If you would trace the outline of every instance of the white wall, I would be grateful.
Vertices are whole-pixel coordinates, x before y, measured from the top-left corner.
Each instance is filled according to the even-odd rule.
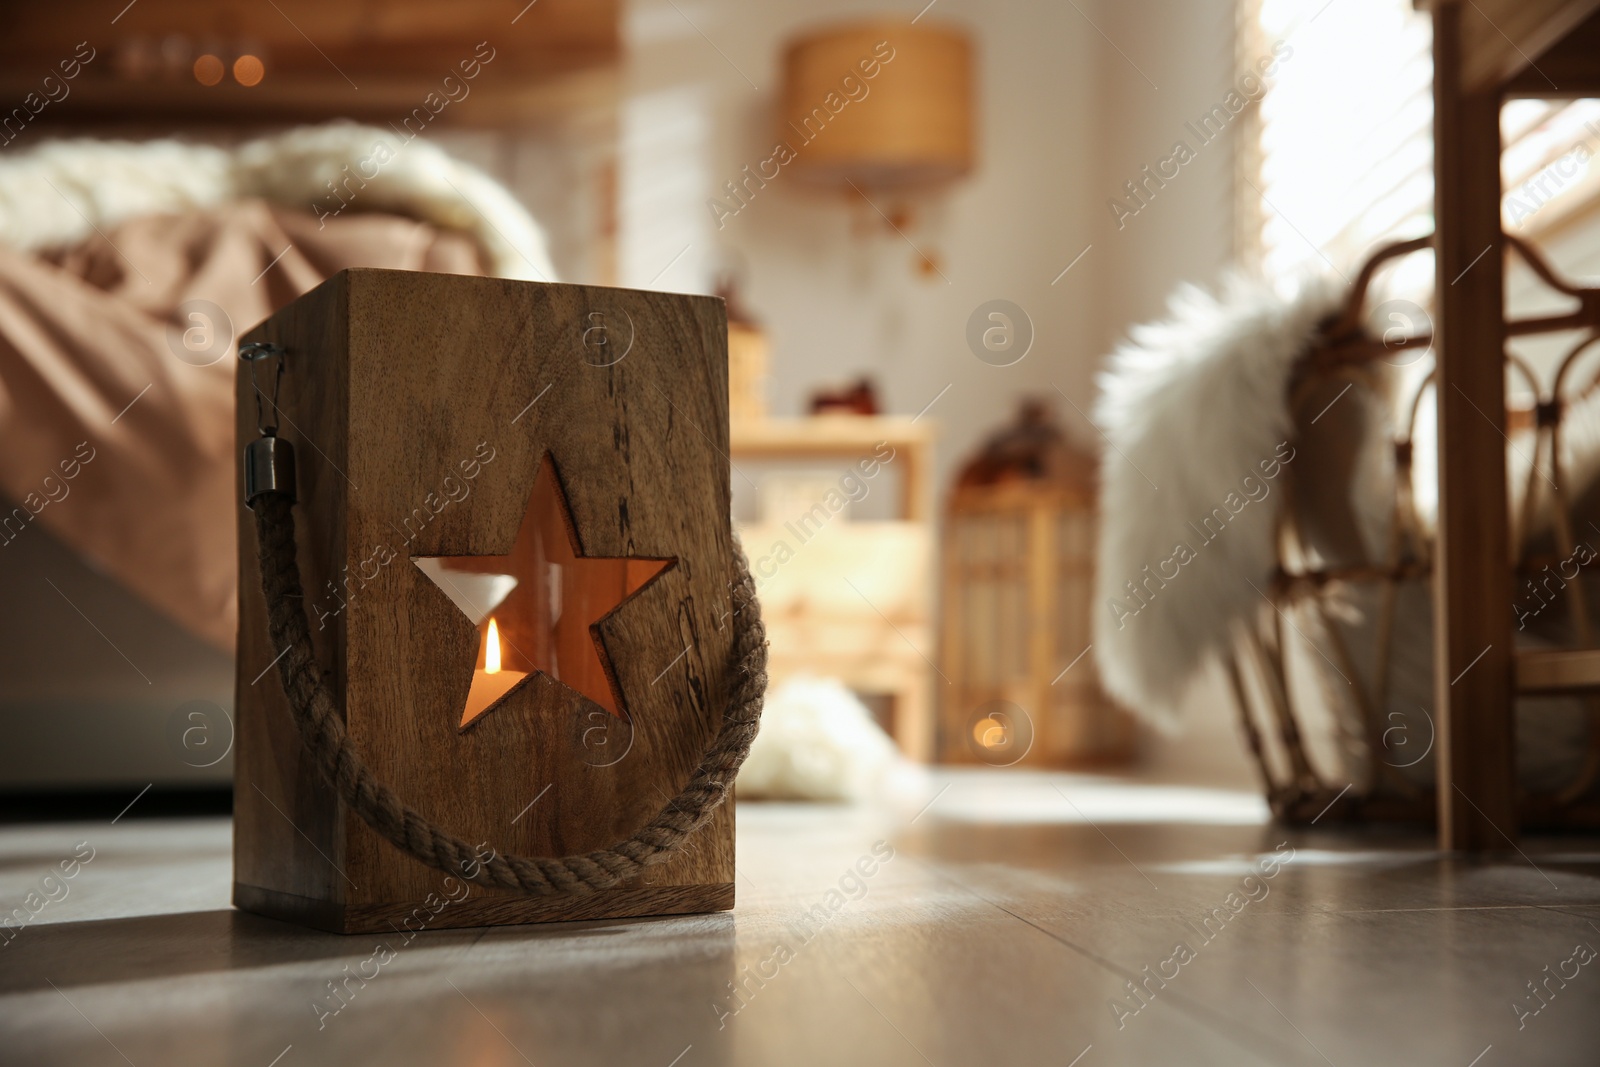
[[[1118,230],[1106,202],[1184,134],[1182,124],[1219,100],[1231,81],[1233,0],[1086,0],[1078,5],[940,0],[923,18],[964,24],[978,42],[979,163],[975,174],[920,207],[921,222],[907,236],[939,255],[945,277],[917,278],[912,248],[857,198],[820,194],[783,173],[719,230],[705,203],[746,164],[767,158],[773,138],[781,46],[799,28],[849,17],[915,14],[916,3],[767,0],[632,0],[627,15],[629,66],[622,172],[622,284],[708,292],[719,269],[736,266],[746,278],[748,301],[776,343],[771,397],[777,414],[798,413],[813,386],[864,372],[879,379],[890,411],[914,414],[947,384],[955,385],[930,413],[946,430],[940,470],[945,477],[988,428],[1007,417],[1019,392],[1061,389],[1088,411],[1097,361],[1131,322],[1157,314],[1175,281],[1213,278],[1229,257],[1231,237],[1231,141],[1210,144],[1140,215]],[[1033,352],[1014,368],[992,368],[975,359],[963,340],[967,318],[978,304],[1008,298],[1028,311],[1037,332]],[[1086,442],[1097,440],[1091,429],[1063,402],[1065,421]],[[1052,286],[1061,269],[1092,244],[1074,269]]]
[[[1203,147],[1185,126],[1222,101],[1234,78],[1234,0],[1102,0],[1096,9],[1098,26],[1128,54],[1126,60],[1106,44],[1099,58],[1104,84],[1098,123],[1097,232],[1106,254],[1095,323],[1101,348],[1110,348],[1130,324],[1160,315],[1171,289],[1180,281],[1209,282],[1231,259],[1233,238],[1233,165],[1237,124]],[[1151,203],[1118,227],[1105,200],[1123,193],[1124,182],[1141,180],[1141,169],[1169,155],[1179,139],[1197,148],[1197,157],[1151,195]]]
[[[704,107],[709,123],[675,114],[670,121],[691,131],[677,145],[684,159],[664,177],[623,164],[623,284],[644,285],[688,244],[693,249],[653,284],[659,288],[707,291],[718,268],[737,267],[745,277],[748,302],[775,342],[770,397],[776,414],[798,414],[813,387],[864,372],[878,379],[887,410],[912,415],[953,383],[928,416],[942,425],[940,485],[984,432],[1007,417],[1019,392],[1061,385],[1086,410],[1094,352],[1092,254],[1054,288],[1049,283],[1089,241],[1094,212],[1097,58],[1094,34],[1070,6],[942,0],[924,18],[964,23],[975,32],[980,74],[978,171],[921,210],[910,240],[938,255],[946,278],[916,276],[913,249],[864,203],[803,188],[792,175],[782,173],[719,231],[705,202],[744,167],[770,155],[782,44],[798,27],[875,13],[915,15],[915,6],[837,2],[700,3],[636,0],[630,18],[633,112],[661,122],[673,107]],[[973,357],[964,340],[966,321],[978,304],[993,298],[1008,298],[1028,311],[1037,332],[1031,355],[1011,368],[992,368]],[[625,119],[641,149],[636,159],[660,167],[664,139]],[[871,231],[852,235],[853,223]]]
[[[1106,44],[1098,53],[1104,88],[1099,107],[1096,252],[1106,251],[1096,297],[1093,351],[1107,352],[1132,324],[1159,316],[1173,287],[1183,281],[1211,283],[1233,258],[1233,172],[1238,124],[1207,145],[1134,216],[1118,227],[1104,201],[1141,176],[1141,169],[1170,154],[1175,140],[1197,145],[1184,126],[1221,101],[1234,79],[1234,0],[1103,0],[1093,9],[1098,27],[1126,53],[1126,58]],[[1220,670],[1206,673],[1185,703],[1181,736],[1150,739],[1145,772],[1159,778],[1254,788],[1257,783]]]

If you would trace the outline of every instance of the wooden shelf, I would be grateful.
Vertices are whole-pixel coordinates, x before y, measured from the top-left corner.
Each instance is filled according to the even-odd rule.
[[[1600,691],[1600,649],[1570,649],[1519,653],[1514,657],[1516,691],[1527,694],[1543,694]]]
[[[900,472],[902,519],[884,521],[834,520],[813,533],[777,516],[766,522],[741,524],[741,536],[758,582],[771,644],[770,672],[775,682],[803,673],[837,678],[860,692],[892,694],[894,707],[890,733],[909,757],[925,761],[934,758],[933,688],[935,643],[931,604],[934,540],[931,478],[935,423],[903,416],[824,415],[789,419],[734,419],[730,425],[730,455],[737,460],[847,460],[871,457],[883,443],[894,449],[894,458],[883,465]],[[777,563],[779,542],[786,545],[785,562]]]
[[[730,455],[735,459],[801,459],[819,457],[869,457],[880,444],[887,444],[896,451],[893,464],[901,469],[903,514],[908,521],[927,522],[932,520],[932,449],[937,433],[937,424],[905,416],[822,415],[801,418],[733,420],[730,425]]]
[[[931,445],[936,435],[936,424],[902,416],[819,415],[807,417],[735,420],[730,424],[734,449],[748,453],[836,450],[847,452],[865,448],[869,450],[881,441],[912,447]]]

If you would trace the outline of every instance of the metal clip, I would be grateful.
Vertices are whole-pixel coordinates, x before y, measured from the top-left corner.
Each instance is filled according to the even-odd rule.
[[[244,498],[247,506],[252,508],[259,497],[271,493],[286,494],[291,504],[295,503],[295,473],[293,448],[289,442],[278,437],[278,405],[285,368],[285,350],[280,346],[265,342],[254,342],[240,346],[240,359],[250,364],[252,385],[256,398],[258,430],[262,436],[245,447],[243,459]],[[270,400],[266,399],[256,377],[256,364],[273,357],[278,359]],[[271,408],[272,422],[267,421],[267,406]]]
[[[261,496],[272,493],[286,494],[290,504],[296,503],[294,454],[290,442],[276,436],[263,436],[247,444],[244,453],[244,498],[247,507],[254,508],[255,501]]]
[[[278,428],[276,418],[278,411],[278,402],[286,361],[286,350],[280,346],[267,342],[253,342],[241,345],[239,352],[240,359],[250,364],[252,387],[256,397],[258,431],[265,437],[275,436]],[[267,424],[263,401],[264,397],[256,376],[257,363],[276,356],[278,360],[270,404],[274,418],[272,424]]]

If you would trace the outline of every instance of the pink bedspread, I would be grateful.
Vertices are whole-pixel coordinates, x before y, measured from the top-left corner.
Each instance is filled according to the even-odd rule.
[[[233,409],[234,337],[340,269],[361,265],[482,275],[482,256],[469,238],[396,216],[370,215],[331,219],[321,229],[313,216],[249,200],[189,215],[145,218],[113,228],[77,247],[42,257],[0,247],[0,487],[7,509],[0,517],[0,552],[40,524],[188,629],[226,650],[233,648],[237,614],[235,525],[244,510],[237,496]]]

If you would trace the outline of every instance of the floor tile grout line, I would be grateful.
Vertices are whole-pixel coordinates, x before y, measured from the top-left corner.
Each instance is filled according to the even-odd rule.
[[[1073,809],[1087,823],[1100,834],[1137,873],[1156,891],[1160,892],[1159,888],[1131,858],[1097,825],[1064,793],[1056,783],[1052,782],[1052,787]]]
[[[1167,996],[1175,1008],[1196,1023],[1214,1032],[1250,1055],[1260,1058],[1267,1063],[1276,1063],[1234,1036],[1230,1028],[1248,1033],[1262,1043],[1271,1047],[1275,1056],[1288,1049],[1276,1039],[1258,1032],[1248,1023],[1231,1017],[1183,994],[1167,992]],[[1063,946],[1118,978],[1136,981],[1140,977],[1137,972],[1127,971],[1109,959],[1050,930],[1041,925],[1014,912],[938,869],[928,860],[907,856],[913,864],[919,865],[937,877],[957,887],[973,897],[1031,928],[1046,938]]]
[[[1318,1056],[1328,1063],[1330,1067],[1336,1067],[1333,1063],[1290,1018],[1269,999],[1251,979],[1245,976],[1245,980],[1278,1015],[1316,1052]]]
[[[1525,906],[1544,911],[1548,911],[1592,923],[1595,919],[1600,918],[1600,911],[1595,915],[1585,915],[1568,909],[1585,907],[1589,908],[1600,909],[1600,902],[1593,904],[1569,904],[1553,905],[1535,904]]]

